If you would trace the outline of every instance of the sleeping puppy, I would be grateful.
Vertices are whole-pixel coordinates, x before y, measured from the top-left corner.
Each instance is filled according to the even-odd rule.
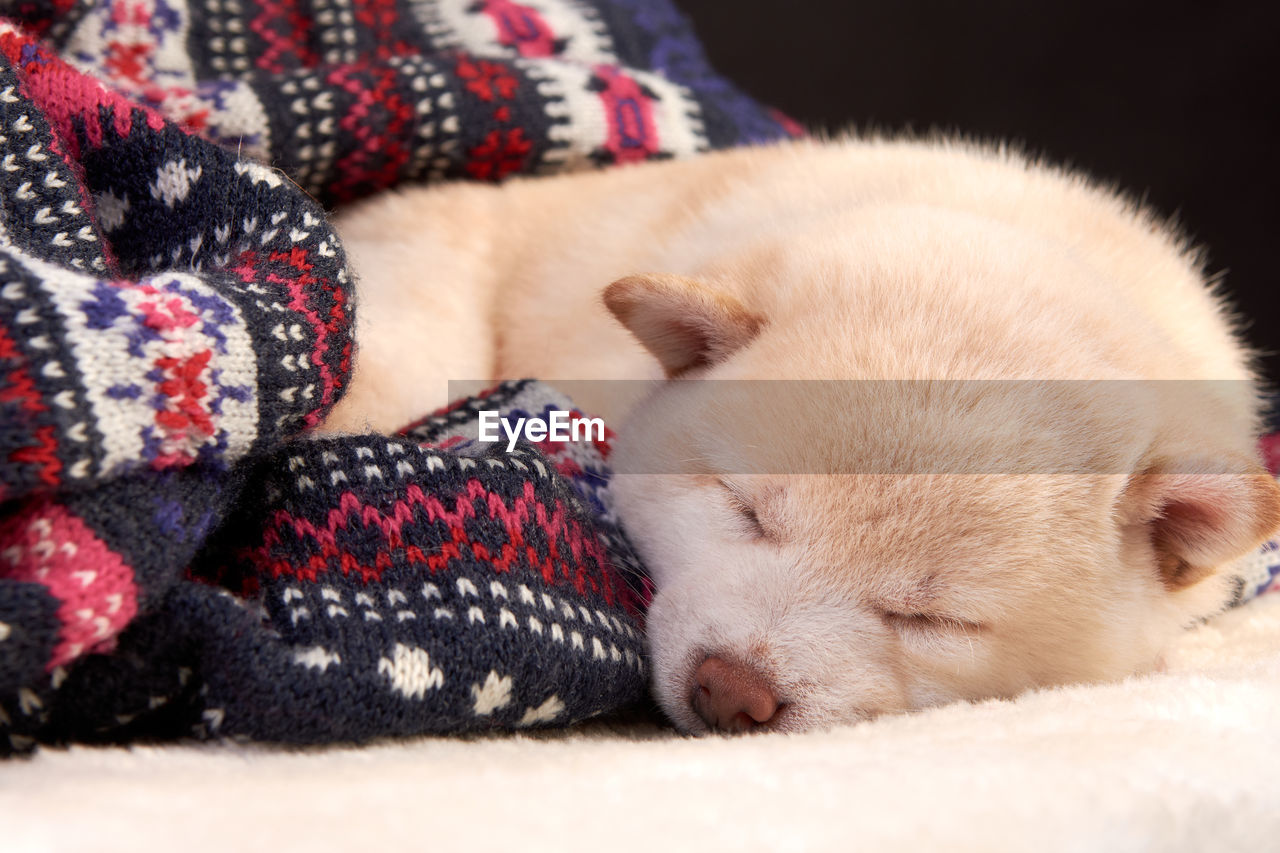
[[[1280,490],[1256,462],[1259,398],[1249,358],[1192,252],[1151,215],[1084,180],[1001,151],[953,142],[846,141],[794,143],[553,179],[404,190],[356,208],[337,222],[359,277],[358,355],[351,388],[327,422],[328,430],[391,430],[448,400],[447,379],[716,379],[724,382],[587,383],[571,395],[619,431],[614,454],[618,512],[658,586],[647,623],[657,699],[672,720],[687,731],[798,730],[965,699],[1010,696],[1032,687],[1116,678],[1154,668],[1170,636],[1222,606],[1231,593],[1222,569],[1280,527]]]

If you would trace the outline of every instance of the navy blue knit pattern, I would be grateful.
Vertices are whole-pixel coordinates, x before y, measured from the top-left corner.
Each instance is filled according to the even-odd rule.
[[[0,751],[23,751],[40,742],[198,736],[318,743],[412,734],[562,725],[628,706],[644,697],[647,670],[642,635],[647,582],[611,508],[607,459],[612,436],[505,451],[475,442],[474,410],[481,404],[523,417],[573,405],[538,382],[510,383],[392,436],[306,438],[342,394],[354,359],[352,285],[342,248],[315,199],[342,201],[409,179],[480,178],[664,159],[785,131],[787,125],[715,81],[671,10],[617,2],[370,3],[382,12],[334,24],[309,5],[245,2],[235,14],[180,3],[139,26],[121,26],[126,4],[104,1],[11,6],[31,28],[0,31],[0,568]]]

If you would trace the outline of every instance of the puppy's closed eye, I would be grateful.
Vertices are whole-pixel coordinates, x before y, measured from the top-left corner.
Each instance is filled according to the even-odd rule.
[[[771,540],[776,538],[776,530],[773,525],[762,522],[761,508],[753,497],[740,487],[722,479],[717,482],[726,497],[728,506],[734,513],[741,525],[742,531],[745,537],[756,540]]]
[[[881,617],[888,626],[902,632],[916,631],[973,633],[985,630],[986,626],[982,623],[936,612],[914,612],[898,610],[891,607],[879,607]]]

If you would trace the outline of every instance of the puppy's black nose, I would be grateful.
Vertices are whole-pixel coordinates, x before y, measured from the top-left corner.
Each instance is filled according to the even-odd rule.
[[[748,667],[713,656],[708,656],[695,673],[696,689],[693,700],[694,709],[710,728],[731,732],[749,731],[772,720],[780,706],[775,691],[767,679]]]

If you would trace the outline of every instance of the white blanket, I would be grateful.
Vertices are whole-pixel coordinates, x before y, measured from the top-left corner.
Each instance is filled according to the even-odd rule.
[[[1280,594],[1271,594],[1187,634],[1170,654],[1167,672],[1111,685],[1045,691],[1009,701],[962,705],[807,735],[689,739],[650,727],[599,725],[567,733],[463,739],[431,738],[359,748],[292,751],[233,745],[51,750],[0,765],[0,851],[390,850],[777,850],[1235,850],[1255,852],[1280,849]]]

